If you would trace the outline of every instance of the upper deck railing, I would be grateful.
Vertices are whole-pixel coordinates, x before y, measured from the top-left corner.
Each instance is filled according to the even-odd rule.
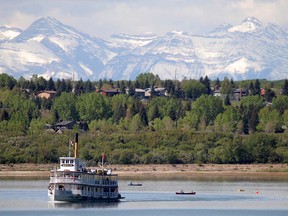
[[[118,184],[118,180],[116,179],[96,179],[96,180],[92,178],[88,179],[89,178],[69,177],[50,177],[50,183],[63,183],[78,184],[82,184],[94,186],[117,186]]]

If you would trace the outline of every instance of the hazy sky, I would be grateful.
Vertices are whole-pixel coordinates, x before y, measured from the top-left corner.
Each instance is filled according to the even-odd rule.
[[[124,33],[136,34],[146,32],[152,32],[161,35],[173,30],[180,30],[192,33],[206,33],[224,23],[229,23],[233,25],[238,25],[244,19],[249,16],[253,16],[257,18],[265,24],[269,22],[281,25],[283,27],[288,29],[288,0],[0,0],[0,26],[7,25],[24,29],[28,27],[32,22],[41,17],[53,17],[64,23],[72,26],[95,37],[106,38],[115,33],[126,32]]]

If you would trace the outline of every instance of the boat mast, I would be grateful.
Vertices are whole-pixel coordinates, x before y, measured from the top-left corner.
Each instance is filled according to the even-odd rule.
[[[75,136],[74,151],[74,158],[78,158],[78,133],[76,133]]]
[[[102,174],[104,174],[104,153],[102,153]]]

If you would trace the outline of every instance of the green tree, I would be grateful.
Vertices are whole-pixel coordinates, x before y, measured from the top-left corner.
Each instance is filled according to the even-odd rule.
[[[260,109],[262,109],[265,105],[265,104],[262,97],[260,95],[257,95],[253,96],[249,96],[242,98],[241,102],[241,106],[240,109],[242,113],[243,127],[243,131],[246,135],[247,134],[250,132],[255,132],[256,130],[256,128],[259,122],[259,114],[258,116]]]
[[[286,109],[288,109],[288,96],[284,95],[280,95],[279,97],[275,98],[273,98],[272,103],[273,104],[272,107],[280,112],[281,116],[283,114]]]
[[[131,122],[129,126],[130,130],[131,131],[135,132],[140,131],[140,130],[143,126],[142,121],[141,123],[141,119],[139,115],[139,114],[137,114],[133,116],[131,120]]]
[[[183,83],[183,90],[185,94],[185,97],[189,99],[195,100],[203,94],[206,94],[207,92],[207,90],[205,86],[200,82],[196,80],[184,80]]]
[[[147,88],[151,86],[157,86],[160,82],[161,81],[158,75],[154,75],[153,73],[143,73],[139,74],[136,78],[136,82],[140,85],[138,86],[143,89]]]
[[[248,162],[265,163],[269,162],[273,162],[273,150],[276,146],[276,142],[275,138],[262,133],[256,133],[249,136],[244,140],[247,150],[250,150],[251,154],[251,156],[250,160],[245,160]]]
[[[212,96],[213,95],[203,95],[197,99],[193,105],[193,108],[191,112],[195,112],[198,117],[199,121],[197,122],[201,122],[201,120],[203,120],[206,126],[213,123],[215,119],[218,114],[223,112],[224,111],[223,102],[221,98]]]
[[[76,101],[76,105],[77,111],[81,120],[87,121],[89,122],[93,120],[106,119],[107,119],[111,116],[112,112],[110,103],[109,103],[108,99],[100,94],[93,92],[94,93],[89,93],[78,96]]]
[[[231,84],[231,83],[227,77],[225,77],[221,84],[221,88],[220,92],[223,94],[225,94],[230,95],[233,87]]]
[[[237,109],[229,105],[223,114],[220,113],[218,118],[220,118],[220,123],[218,119],[219,128],[220,126],[222,130],[224,132],[236,132],[238,123],[241,117],[241,116]]]
[[[121,118],[125,118],[126,114],[128,97],[127,95],[121,95],[119,94],[112,97],[111,101],[112,109],[113,117],[112,115],[113,121],[117,124],[118,124]]]
[[[63,120],[78,120],[79,118],[78,113],[76,107],[76,100],[75,96],[71,93],[62,92],[61,96],[55,98],[55,100],[51,109],[58,114],[60,119]]]
[[[157,102],[154,106],[150,107],[149,106],[148,117],[149,121],[152,121],[156,118],[160,118],[161,116],[158,105],[157,106]]]
[[[17,81],[11,76],[8,75],[4,73],[2,74],[0,74],[0,88],[6,88],[10,90],[12,90],[16,84]]]
[[[261,131],[268,133],[276,132],[281,130],[282,122],[280,113],[277,110],[273,109],[272,110],[268,107],[264,107],[264,108],[260,110],[259,117],[259,123],[256,130]]]

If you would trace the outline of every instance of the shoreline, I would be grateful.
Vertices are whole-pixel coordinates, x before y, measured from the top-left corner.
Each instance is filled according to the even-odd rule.
[[[128,178],[139,179],[143,178],[154,179],[158,178],[171,179],[227,179],[250,180],[288,180],[288,164],[247,164],[243,165],[237,164],[204,164],[200,165],[194,164],[148,164],[143,165],[112,165],[110,168],[122,178]],[[50,170],[59,164],[0,164],[0,178],[10,177],[14,178],[27,177],[36,177],[49,178]],[[95,169],[95,166],[90,168]]]

